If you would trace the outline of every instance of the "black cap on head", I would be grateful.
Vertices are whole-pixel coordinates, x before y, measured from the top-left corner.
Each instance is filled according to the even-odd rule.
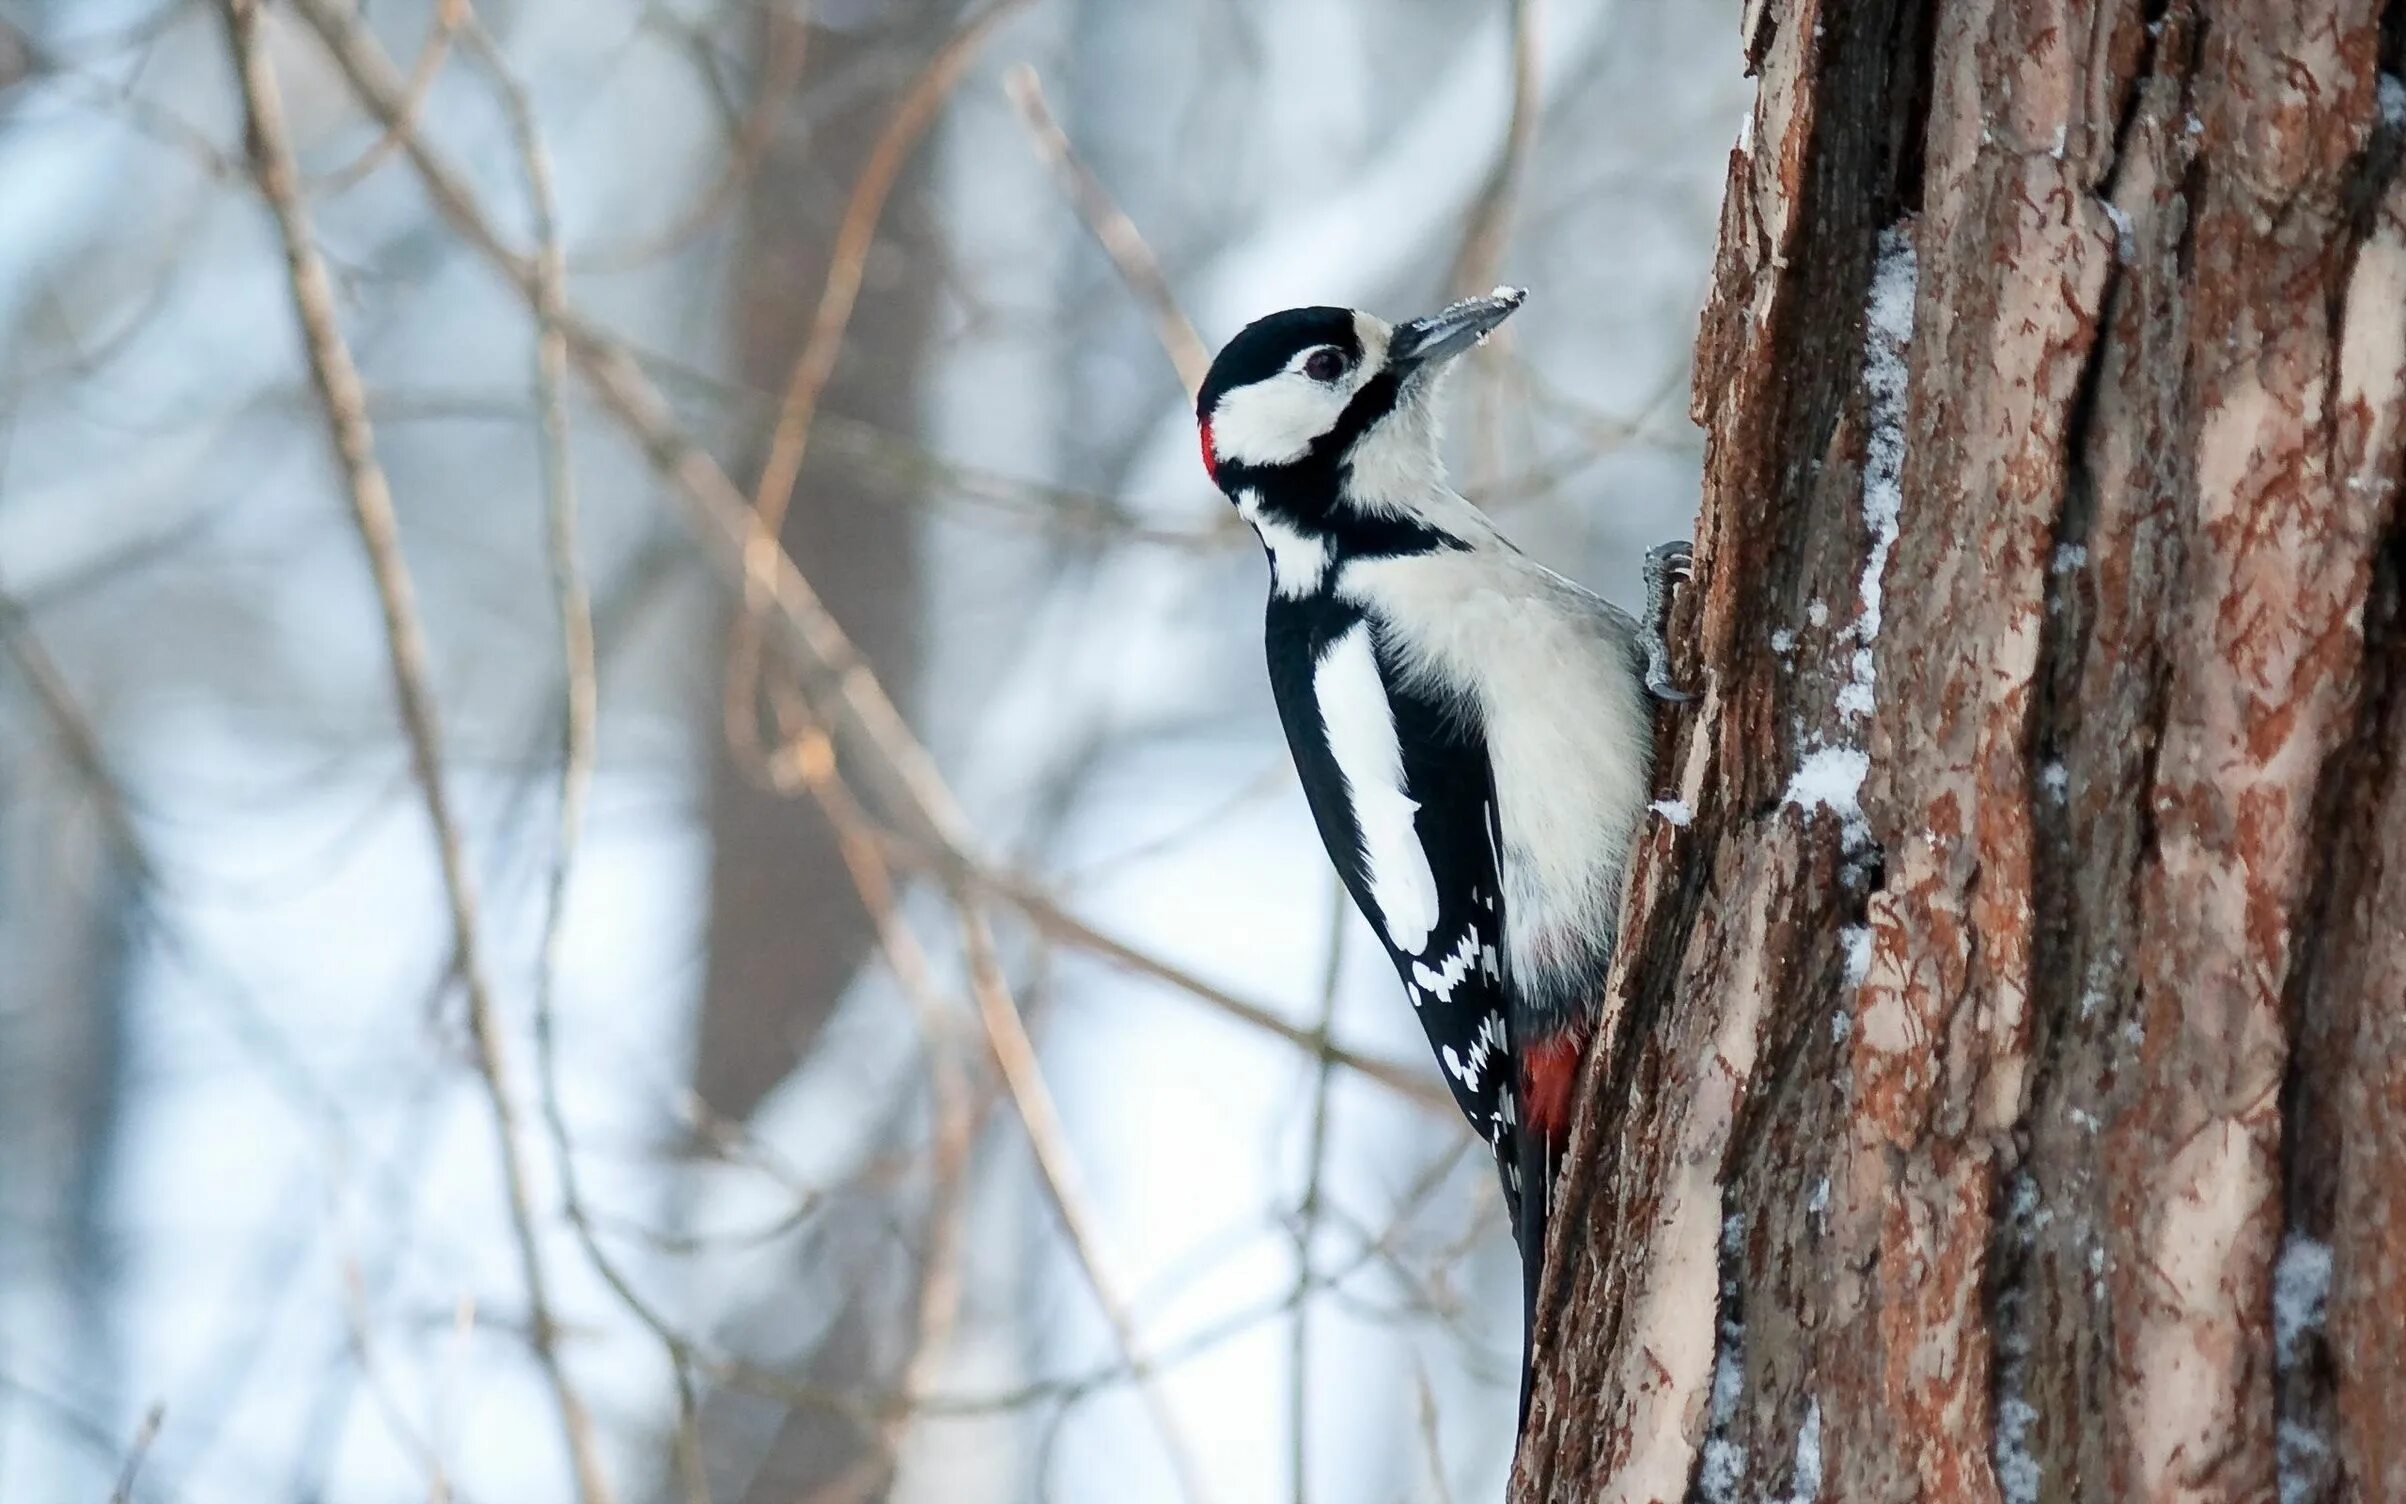
[[[1207,418],[1225,392],[1253,384],[1279,372],[1299,351],[1330,344],[1359,360],[1362,350],[1353,312],[1341,307],[1311,306],[1272,313],[1248,325],[1219,350],[1198,392],[1197,418]]]

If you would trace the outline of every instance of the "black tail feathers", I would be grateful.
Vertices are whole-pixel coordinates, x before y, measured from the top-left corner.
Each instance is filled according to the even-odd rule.
[[[1559,1167],[1554,1148],[1542,1132],[1533,1133],[1524,1128],[1517,1136],[1518,1193],[1509,1197],[1522,1268],[1523,1343],[1520,1370],[1519,1426],[1525,1430],[1530,1405],[1535,1322],[1543,1272],[1555,1172]]]

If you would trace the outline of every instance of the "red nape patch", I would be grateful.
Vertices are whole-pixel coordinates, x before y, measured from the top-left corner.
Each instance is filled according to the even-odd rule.
[[[1532,1046],[1521,1060],[1520,1071],[1522,1111],[1529,1127],[1558,1145],[1566,1140],[1581,1061],[1590,1031],[1585,1024],[1575,1024]]]
[[[1209,418],[1199,419],[1199,435],[1202,460],[1208,475],[1216,485],[1218,462],[1216,456],[1211,422]]]

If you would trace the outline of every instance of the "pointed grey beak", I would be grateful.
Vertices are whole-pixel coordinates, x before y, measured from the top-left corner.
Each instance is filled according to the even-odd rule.
[[[1525,289],[1498,286],[1490,295],[1461,300],[1431,315],[1400,325],[1393,333],[1388,355],[1389,366],[1403,373],[1439,365],[1480,342],[1518,308],[1527,296]]]

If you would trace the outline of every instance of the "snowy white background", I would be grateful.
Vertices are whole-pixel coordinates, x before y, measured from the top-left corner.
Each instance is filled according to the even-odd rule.
[[[0,0],[0,1145],[0,1500],[104,1499],[135,1453],[134,1499],[341,1500],[572,1498],[555,1413],[529,1351],[482,1096],[467,1060],[431,843],[394,718],[380,622],[305,375],[274,228],[249,186],[218,12],[173,0]],[[918,611],[906,706],[981,833],[1085,921],[1314,1029],[1328,972],[1336,1038],[1417,1067],[1424,1046],[1321,860],[1260,679],[1261,564],[1200,477],[1186,404],[1152,331],[1033,152],[997,81],[1033,63],[1079,151],[1146,236],[1207,344],[1283,304],[1346,301],[1402,317],[1434,305],[1506,143],[1514,99],[1511,7],[1463,0],[1038,0],[980,51],[921,151],[933,254],[884,268],[931,309],[912,413],[879,441],[978,478],[930,484],[909,532]],[[1316,1179],[1311,1058],[1188,997],[1006,924],[1005,945],[1083,1176],[1105,1269],[1128,1298],[1212,1499],[1491,1497],[1507,1459],[1518,1322],[1491,1180],[1454,1123],[1338,1070]],[[728,595],[624,435],[580,401],[574,432],[587,568],[604,618],[601,757],[560,972],[560,1059],[581,1184],[628,1276],[710,1354],[880,1394],[900,1361],[926,1131],[919,1029],[881,966],[796,1009],[824,1015],[795,1068],[694,1152],[696,1025],[714,916],[777,897],[712,891],[710,799]],[[1698,463],[1684,383],[1727,150],[1745,102],[1732,6],[1675,0],[1533,0],[1535,117],[1494,273],[1534,289],[1507,345],[1456,385],[1457,471],[1523,545],[1608,594],[1632,600],[1641,548],[1686,531]],[[526,1102],[560,659],[545,580],[525,309],[437,221],[396,157],[310,197],[392,476]],[[903,1433],[895,1498],[1169,1500],[1180,1490],[1005,1111],[986,1120],[973,1157],[961,1321],[936,1357],[932,1402]],[[643,242],[720,177],[731,149],[722,89],[759,87],[757,6],[696,0],[493,0],[481,15],[530,89],[555,159],[569,255]],[[744,219],[781,185],[752,178],[673,255],[575,271],[571,301],[646,356],[692,429],[748,486],[767,402],[737,374]],[[575,1381],[594,1410],[619,1498],[666,1496],[674,1400],[662,1348],[595,1274],[560,1218],[556,1166],[541,1154],[536,1199]],[[742,1385],[705,1380],[701,1427],[717,1499],[807,1497],[861,1442]],[[527,233],[515,157],[489,81],[454,57],[435,75],[419,118],[510,235]],[[310,37],[271,14],[271,51],[306,168],[335,174],[377,137]],[[892,54],[860,87],[896,88],[953,27],[949,6],[822,0],[814,24]],[[1128,527],[1058,528],[979,489],[1110,496]],[[431,4],[374,3],[367,19],[405,67],[429,31]],[[958,946],[936,895],[912,892],[904,910],[956,991]],[[64,702],[98,743],[94,769],[59,727]],[[893,565],[803,557],[807,575]]]

